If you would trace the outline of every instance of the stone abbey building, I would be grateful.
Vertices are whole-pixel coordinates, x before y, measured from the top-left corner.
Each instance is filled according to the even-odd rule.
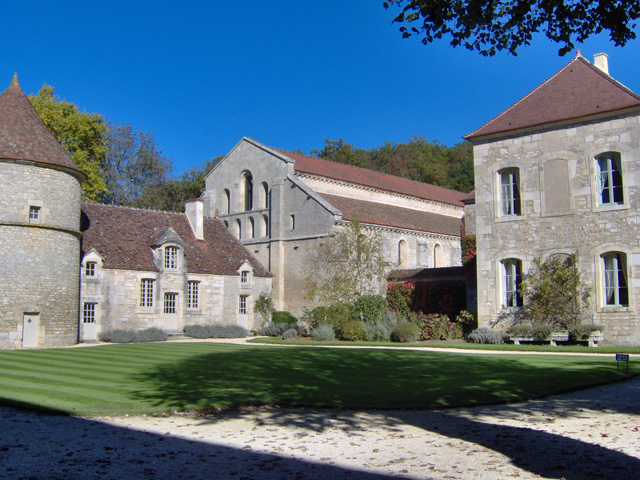
[[[380,233],[385,258],[394,269],[461,266],[460,233],[461,221],[464,214],[463,193],[382,173],[269,147],[245,136],[216,166],[208,175],[203,196],[205,215],[219,217],[231,231],[274,276],[273,287],[276,309],[289,311],[296,315],[313,305],[305,297],[309,258],[320,243],[355,218],[366,228]]]
[[[612,78],[608,71],[608,60],[605,54],[596,55],[594,66],[578,53],[564,68],[506,110],[466,137],[474,143],[475,185],[475,232],[477,236],[478,321],[480,325],[501,326],[521,305],[520,280],[537,258],[544,260],[553,254],[576,254],[583,280],[592,287],[591,323],[604,326],[605,339],[617,343],[640,344],[640,97]]]

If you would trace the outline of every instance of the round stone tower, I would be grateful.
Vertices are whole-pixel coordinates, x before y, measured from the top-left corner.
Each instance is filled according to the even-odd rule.
[[[15,75],[12,84],[0,96],[0,349],[47,347],[71,345],[78,342],[78,327],[81,185],[86,177],[69,158],[39,116],[20,87]]]

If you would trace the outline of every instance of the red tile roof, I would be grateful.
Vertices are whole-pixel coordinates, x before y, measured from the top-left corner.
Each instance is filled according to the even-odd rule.
[[[173,228],[185,244],[184,255],[188,272],[197,274],[238,275],[237,271],[244,261],[249,261],[256,276],[266,277],[271,275],[227,230],[220,220],[208,217],[204,217],[204,241],[196,240],[185,213],[166,212],[96,204],[83,204],[82,209],[82,229],[84,233],[82,241],[83,255],[94,249],[103,259],[104,268],[144,271],[159,271],[153,261],[152,249],[156,243],[169,228]]]
[[[460,192],[375,171],[340,163],[278,149],[273,149],[288,157],[294,161],[294,168],[296,172],[320,176],[342,181],[412,196],[419,198],[459,206],[463,206],[460,200],[465,194]]]
[[[640,97],[580,56],[571,61],[553,76],[510,107],[478,129],[463,138],[470,139],[532,127],[607,113],[640,106]]]
[[[70,159],[42,120],[17,82],[16,76],[11,84],[0,96],[0,159],[30,161],[62,167],[84,180],[86,177]]]
[[[453,236],[460,236],[461,219],[418,210],[410,209],[373,202],[357,200],[351,198],[325,194],[319,195],[342,212],[344,220],[352,220],[356,218],[362,223],[406,229]]]

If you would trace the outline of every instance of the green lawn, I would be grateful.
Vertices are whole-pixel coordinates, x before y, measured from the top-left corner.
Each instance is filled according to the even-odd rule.
[[[517,401],[622,379],[629,375],[617,370],[613,355],[606,357],[468,354],[390,349],[347,349],[229,345],[208,343],[153,343],[148,344],[108,345],[85,348],[36,350],[0,351],[0,403],[58,410],[79,415],[121,413],[139,414],[198,408],[272,404],[287,406],[402,409],[411,408],[425,409]],[[639,370],[632,360],[630,375]]]

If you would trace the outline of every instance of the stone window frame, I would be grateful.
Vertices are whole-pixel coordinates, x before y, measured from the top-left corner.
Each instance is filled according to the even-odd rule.
[[[594,213],[629,209],[629,175],[624,172],[630,172],[628,155],[625,149],[620,148],[616,145],[612,146],[608,145],[600,149],[590,155],[590,177],[592,204],[592,210]],[[619,160],[619,167],[622,186],[622,203],[617,203],[613,202],[603,204],[601,200],[600,175],[599,159],[609,154],[616,154]]]
[[[28,222],[32,224],[38,224],[42,223],[42,207],[37,205],[29,205],[28,214]]]
[[[142,308],[153,308],[154,306],[155,285],[156,279],[152,278],[140,278],[140,289],[139,306]]]
[[[187,301],[187,309],[196,310],[200,308],[200,281],[196,280],[187,280],[187,296],[186,294]]]
[[[595,292],[596,310],[600,313],[623,312],[632,312],[635,310],[634,285],[634,279],[632,275],[632,270],[633,254],[629,249],[623,246],[614,244],[601,245],[594,253],[595,275]],[[622,273],[626,276],[627,304],[607,304],[606,297],[606,287],[605,256],[615,253],[623,255],[625,264]]]
[[[507,218],[520,217],[522,214],[522,194],[520,168],[516,167],[508,167],[498,170],[499,188],[498,197],[499,195],[500,217]]]
[[[246,294],[240,294],[238,300],[238,311],[239,315],[248,315],[249,299],[250,295]]]
[[[408,243],[405,238],[401,238],[397,244],[397,265],[402,268],[407,268],[408,264]]]
[[[95,278],[97,275],[97,262],[95,261],[86,261],[84,265],[84,274],[86,277]]]
[[[83,324],[93,324],[97,323],[97,302],[83,302],[83,316],[82,318]]]
[[[517,275],[516,278],[516,306],[507,306],[506,271],[506,262],[519,262],[520,266],[520,280],[521,282],[527,269],[530,265],[521,254],[512,252],[505,252],[496,262],[495,266],[496,274],[496,281],[495,285],[496,297],[496,305],[498,306],[498,310],[509,311],[518,310],[522,308],[522,295],[518,296],[517,281]],[[517,305],[519,299],[520,305]]]
[[[168,314],[173,315],[177,314],[178,306],[178,292],[164,292],[163,299],[163,314]]]
[[[526,218],[524,194],[527,184],[527,180],[525,177],[526,167],[521,162],[513,160],[503,160],[495,163],[491,171],[492,179],[492,186],[494,221],[498,223],[503,222],[521,221]],[[516,169],[518,173],[518,181],[520,200],[520,214],[506,215],[502,215],[502,180],[501,173],[510,169]],[[479,197],[477,193],[476,199]]]
[[[176,245],[172,244],[168,244],[163,247],[163,266],[164,270],[176,271],[179,267],[180,261],[180,248]]]

